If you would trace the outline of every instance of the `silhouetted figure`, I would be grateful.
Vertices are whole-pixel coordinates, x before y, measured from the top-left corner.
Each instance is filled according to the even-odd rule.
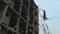
[[[46,20],[47,19],[45,10],[43,10],[43,20]]]

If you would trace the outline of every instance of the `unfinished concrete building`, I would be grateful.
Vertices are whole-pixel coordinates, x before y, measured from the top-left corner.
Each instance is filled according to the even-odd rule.
[[[38,8],[36,4],[35,5],[34,0],[0,0],[0,34],[39,34],[39,29],[38,16]]]

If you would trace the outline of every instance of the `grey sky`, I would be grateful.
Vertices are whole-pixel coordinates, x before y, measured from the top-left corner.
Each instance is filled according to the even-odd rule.
[[[39,8],[46,10],[47,17],[50,18],[56,18],[60,17],[60,4],[60,0],[35,0],[36,4],[40,7]],[[59,19],[55,19],[49,20],[46,21],[48,25],[50,30],[52,33],[53,34],[60,34],[60,18]],[[40,15],[39,16],[40,18]],[[39,20],[39,22],[40,22],[40,21]]]

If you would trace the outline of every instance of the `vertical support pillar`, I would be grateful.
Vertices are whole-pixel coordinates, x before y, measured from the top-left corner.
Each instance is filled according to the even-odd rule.
[[[2,16],[3,15],[1,19],[0,24],[3,22],[4,18],[8,8],[8,5],[5,6]]]
[[[27,17],[26,28],[26,34],[28,34],[28,26],[30,18],[29,17],[30,5],[30,0],[27,1],[29,2],[28,5]]]
[[[0,22],[0,24],[3,23],[4,19],[5,18],[8,7],[8,5],[6,5],[3,12]],[[1,29],[2,28],[4,27],[0,27],[0,31]]]
[[[20,17],[18,17],[16,28],[16,34],[21,34],[19,31],[19,26],[20,28],[19,24],[20,26],[19,21],[20,23]],[[19,15],[21,15],[22,5],[23,1],[21,0],[19,1],[21,2],[20,5]]]
[[[33,34],[35,34],[34,31],[35,30],[34,27],[34,16],[35,8],[34,10],[35,7],[33,2]]]

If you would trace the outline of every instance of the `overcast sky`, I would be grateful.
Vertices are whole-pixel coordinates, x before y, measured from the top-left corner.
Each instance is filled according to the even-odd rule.
[[[35,0],[35,2],[38,6],[40,8],[45,10],[48,18],[50,18],[53,20],[48,20],[46,21],[49,27],[50,32],[53,34],[60,34],[60,0]],[[40,24],[42,21],[40,19],[41,15],[40,17],[40,12],[39,14],[39,20]],[[54,18],[56,18],[56,19],[52,19]],[[57,19],[57,18],[58,18],[59,19]]]

